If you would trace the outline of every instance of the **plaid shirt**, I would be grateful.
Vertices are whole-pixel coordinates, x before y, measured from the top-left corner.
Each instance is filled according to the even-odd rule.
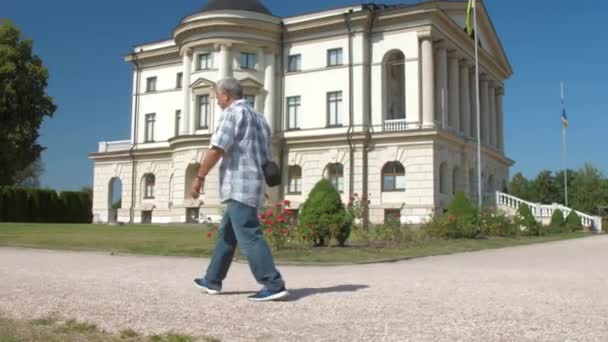
[[[272,157],[271,134],[271,129],[263,116],[253,110],[247,105],[245,100],[237,100],[222,112],[217,129],[211,139],[210,145],[224,150],[223,158],[220,167],[220,195],[223,202],[234,200],[256,208],[262,206],[265,198],[265,180],[262,165]]]

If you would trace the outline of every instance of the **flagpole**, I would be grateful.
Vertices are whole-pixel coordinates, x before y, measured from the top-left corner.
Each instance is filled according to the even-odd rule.
[[[483,203],[482,192],[481,160],[481,139],[480,116],[480,93],[479,66],[478,36],[477,27],[477,15],[476,0],[473,0],[472,5],[473,14],[474,22],[474,29],[475,61],[475,70],[476,80],[475,84],[476,88],[476,98],[477,136],[477,164],[478,186],[478,206],[481,211]]]
[[[567,174],[568,173],[567,166],[567,150],[566,129],[566,125],[562,118],[562,130],[563,150],[564,172],[564,178],[565,200],[565,206],[568,207],[569,203],[568,199],[568,195]],[[565,110],[564,97],[564,84],[562,80],[561,85],[561,97],[562,109]]]

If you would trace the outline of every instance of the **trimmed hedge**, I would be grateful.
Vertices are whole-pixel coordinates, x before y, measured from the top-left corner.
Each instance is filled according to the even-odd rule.
[[[350,234],[352,221],[347,214],[343,204],[339,193],[328,180],[324,179],[318,182],[313,188],[310,193],[302,208],[299,216],[300,224],[311,229],[313,234],[313,242],[315,246],[327,246],[332,238],[336,240],[340,246],[344,246]]]
[[[33,222],[56,223],[90,223],[92,220],[92,200],[90,194],[85,192],[77,192],[65,191],[58,195],[56,191],[49,189],[28,189],[13,187],[0,187],[0,222]]]

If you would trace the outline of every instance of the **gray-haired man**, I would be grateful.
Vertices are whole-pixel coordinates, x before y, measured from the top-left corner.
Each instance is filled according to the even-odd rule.
[[[235,78],[226,78],[216,84],[216,98],[219,106],[223,109],[218,126],[211,140],[210,148],[203,159],[196,178],[193,182],[191,191],[194,198],[198,197],[207,175],[220,159],[220,185],[221,199],[227,206],[219,229],[218,240],[205,276],[194,280],[198,287],[210,294],[219,294],[233,258],[237,243],[248,260],[252,272],[257,282],[264,286],[262,290],[248,298],[255,301],[279,300],[288,296],[283,279],[275,266],[271,252],[260,228],[256,209],[263,205],[265,194],[265,179],[261,166],[272,156],[271,141],[271,130],[263,116],[250,108],[242,98],[243,94],[241,84]]]

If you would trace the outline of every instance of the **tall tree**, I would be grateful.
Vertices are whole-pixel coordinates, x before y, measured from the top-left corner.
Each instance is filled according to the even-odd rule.
[[[9,21],[4,21],[0,27],[0,185],[12,185],[16,183],[17,174],[39,159],[44,148],[37,143],[39,128],[45,116],[52,116],[56,110],[53,100],[46,92],[48,77],[48,71],[39,57],[33,54],[32,48],[33,44],[32,40],[22,38],[19,30]]]
[[[600,207],[608,206],[608,182],[604,177],[601,171],[590,164],[586,164],[577,172],[573,181],[572,188],[571,199],[572,207],[583,212],[597,215],[599,206]]]
[[[545,204],[559,203],[562,202],[559,197],[559,190],[557,185],[556,180],[551,171],[547,170],[542,170],[533,181],[533,186],[532,186],[534,201]]]
[[[14,183],[19,186],[29,188],[36,188],[40,187],[40,178],[44,170],[44,165],[41,159],[37,159],[23,170],[17,172],[14,177]]]
[[[509,186],[509,190],[512,195],[528,201],[532,201],[533,200],[531,192],[531,186],[530,182],[523,174],[518,172],[513,177],[511,181]]]

